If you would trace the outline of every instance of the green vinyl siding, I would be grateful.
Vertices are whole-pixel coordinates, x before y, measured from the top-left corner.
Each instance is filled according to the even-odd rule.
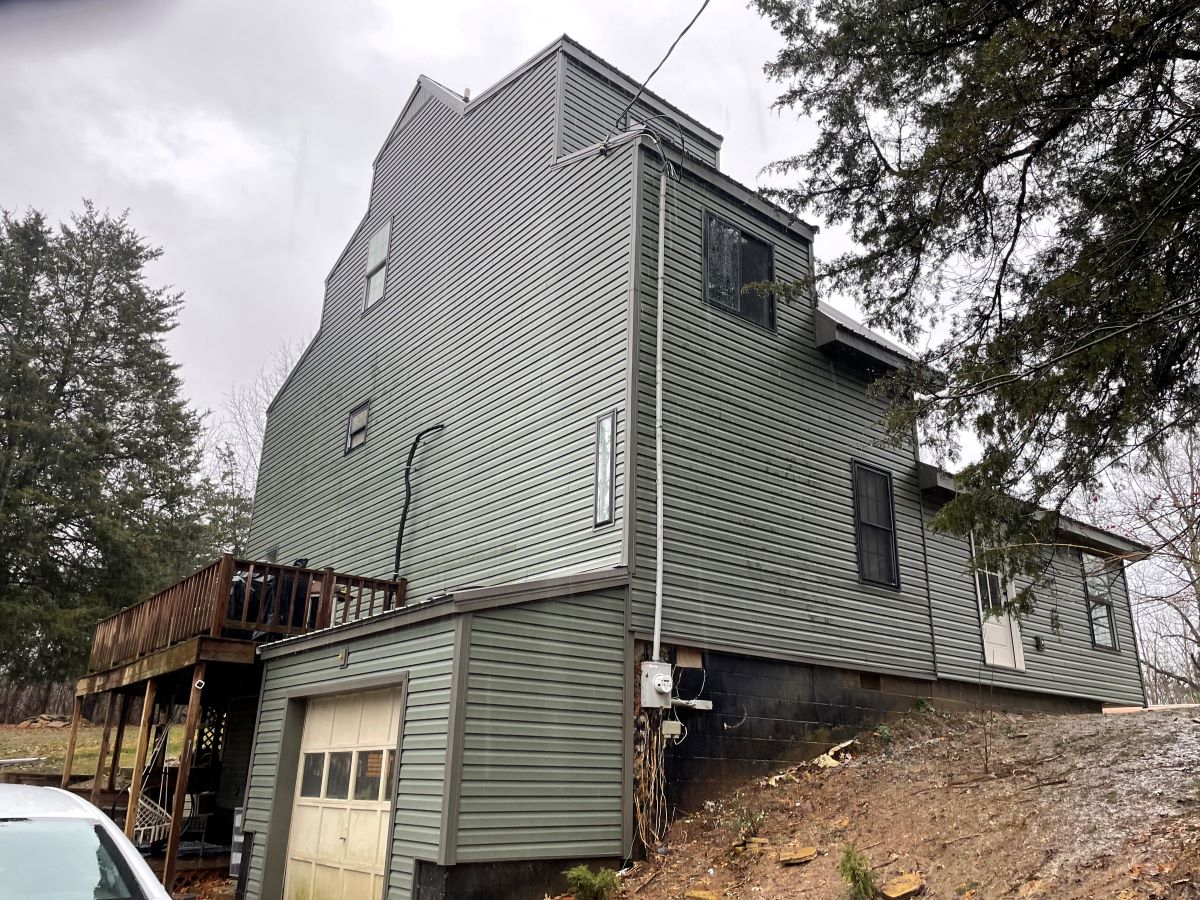
[[[622,838],[625,704],[628,661],[625,656],[625,590],[612,590],[473,614],[463,736],[456,858],[459,862],[623,855]]]
[[[927,536],[939,676],[943,678],[1018,689],[1081,697],[1112,703],[1140,705],[1144,702],[1125,578],[1117,578],[1114,583],[1113,612],[1119,651],[1093,648],[1079,557],[1074,551],[1060,551],[1053,560],[1052,579],[1039,593],[1034,611],[1022,621],[1021,636],[1026,668],[1023,672],[983,663],[979,612],[975,588],[969,572],[970,546],[964,538],[930,532]],[[931,518],[938,509],[927,502],[926,515]],[[1058,632],[1052,626],[1052,613],[1057,613]],[[1041,637],[1044,649],[1037,650],[1036,638]]]
[[[273,804],[292,804],[295,785],[278,783],[283,723],[289,697],[366,676],[408,672],[406,703],[402,720],[403,740],[399,764],[395,822],[391,855],[389,900],[408,900],[411,896],[415,859],[436,860],[440,838],[454,646],[454,620],[447,618],[324,646],[273,659],[265,662],[263,692],[251,766],[245,829],[256,833],[254,852],[250,861],[248,898],[269,900],[261,895],[263,856]],[[344,647],[349,649],[348,666],[340,667],[338,658]],[[286,833],[269,835],[272,841],[287,841]]]
[[[562,167],[551,166],[555,129],[557,64],[551,56],[460,113],[435,98],[413,105],[378,159],[367,216],[328,280],[320,332],[269,411],[249,551],[374,576],[391,575],[398,522],[404,502],[404,464],[414,435],[433,424],[446,425],[419,449],[400,570],[409,580],[410,600],[423,600],[458,586],[514,582],[552,573],[605,568],[622,562],[626,358],[631,243],[634,147]],[[617,413],[614,522],[593,527],[595,421],[610,410]],[[391,220],[386,293],[364,313],[362,307],[369,237]],[[348,455],[344,451],[348,413],[370,400],[367,441]]]
[[[634,96],[620,86],[588,69],[570,55],[565,55],[563,63],[563,103],[560,154],[565,155],[600,142],[623,130],[625,123],[620,116]],[[666,137],[677,146],[680,142],[679,133],[681,128],[688,153],[709,165],[717,166],[719,149],[689,126],[686,118],[670,113],[651,119],[656,115],[646,102],[639,101],[628,114],[632,123],[648,122],[655,132]]]
[[[668,178],[664,284],[667,309],[664,362],[665,539],[663,633],[670,641],[756,655],[926,676],[933,672],[916,469],[912,448],[881,445],[883,404],[869,397],[862,373],[821,353],[814,345],[812,304],[806,299],[777,303],[774,332],[703,302],[703,220],[707,211],[773,246],[776,278],[804,283],[811,274],[810,245],[706,182],[685,174],[681,181]],[[654,419],[657,239],[659,184],[657,158],[645,153],[640,257],[636,563],[632,621],[639,637],[651,634],[655,553]],[[853,481],[854,460],[892,475],[900,588],[860,582],[856,552]]]

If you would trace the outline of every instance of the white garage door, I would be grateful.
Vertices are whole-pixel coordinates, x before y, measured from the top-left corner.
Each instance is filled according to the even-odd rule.
[[[300,762],[289,836],[285,892],[286,900],[317,900],[321,898],[342,898],[346,900],[380,900],[387,857],[386,841],[395,775],[395,751],[401,715],[401,691],[393,689],[316,699],[309,702],[302,736]]]

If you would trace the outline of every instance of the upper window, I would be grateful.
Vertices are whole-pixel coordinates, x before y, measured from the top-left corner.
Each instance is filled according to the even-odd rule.
[[[349,414],[345,442],[345,452],[348,453],[366,442],[369,413],[369,401],[356,408]]]
[[[1085,555],[1082,562],[1087,606],[1093,642],[1093,646],[1104,649],[1118,649],[1113,609],[1116,579],[1123,577],[1120,564],[1108,564],[1098,558]]]
[[[386,282],[387,264],[390,234],[390,221],[385,223],[372,235],[368,248],[366,279],[366,288],[364,308],[368,308],[383,296]]]
[[[892,480],[890,474],[855,462],[853,466],[854,494],[857,545],[860,577],[863,581],[890,586],[899,586],[899,579],[894,517]]]
[[[765,328],[774,330],[775,324],[775,297],[768,292],[755,289],[745,289],[747,285],[773,280],[773,248],[768,244],[710,213],[706,213],[704,243],[704,298],[707,303],[727,310]]]

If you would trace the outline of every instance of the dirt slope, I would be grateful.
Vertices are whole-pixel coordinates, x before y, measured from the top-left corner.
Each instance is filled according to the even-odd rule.
[[[836,866],[846,844],[864,851],[881,882],[900,873],[919,871],[927,884],[923,896],[941,898],[1074,897],[1200,897],[1200,718],[1194,711],[1065,717],[977,714],[946,716],[929,711],[912,714],[849,748],[853,756],[836,769],[801,768],[785,778],[749,785],[672,826],[667,854],[641,865],[626,881],[622,894],[640,900],[676,900],[695,890],[732,898],[843,898],[847,893]],[[778,855],[806,846],[816,847],[819,855],[807,864],[784,867]],[[741,838],[767,839],[760,849],[736,851]]]

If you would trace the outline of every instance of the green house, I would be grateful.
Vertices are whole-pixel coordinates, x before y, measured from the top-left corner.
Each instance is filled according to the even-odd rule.
[[[406,581],[404,604],[360,605],[349,582],[338,587],[331,625],[260,645],[261,695],[244,785],[245,830],[252,834],[246,896],[256,899],[541,897],[555,875],[575,860],[615,863],[634,853],[646,752],[660,746],[671,802],[687,805],[721,784],[826,749],[829,741],[929,697],[939,705],[1085,712],[1144,700],[1122,563],[1145,548],[1088,526],[1068,525],[1071,549],[1056,552],[1054,595],[1020,623],[990,613],[1011,585],[969,572],[970,542],[929,532],[924,523],[955,490],[951,479],[920,461],[915,448],[885,445],[870,381],[906,362],[906,352],[811,297],[785,301],[744,286],[772,278],[807,283],[817,231],[720,172],[721,136],[647,90],[601,59],[564,36],[482,93],[468,98],[422,76],[378,154],[366,214],[328,275],[320,329],[270,409],[254,511],[251,557]],[[669,680],[655,695],[653,674]]]

